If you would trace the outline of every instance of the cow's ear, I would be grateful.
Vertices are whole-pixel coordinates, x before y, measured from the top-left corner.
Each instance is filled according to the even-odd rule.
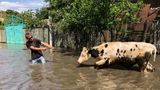
[[[89,50],[85,47],[83,47],[83,51],[85,51],[85,52]]]
[[[83,50],[87,50],[87,48],[85,47],[83,47]]]

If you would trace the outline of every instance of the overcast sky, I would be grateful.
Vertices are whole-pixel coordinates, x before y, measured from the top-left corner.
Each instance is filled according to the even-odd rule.
[[[20,12],[25,11],[31,9],[33,10],[44,7],[44,6],[48,6],[47,5],[46,1],[45,3],[44,0],[0,0],[0,10],[4,10],[4,11],[8,9],[14,10]]]

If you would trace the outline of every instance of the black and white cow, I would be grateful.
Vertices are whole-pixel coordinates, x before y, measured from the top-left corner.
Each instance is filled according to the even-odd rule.
[[[97,61],[94,63],[99,66],[105,64],[107,61],[108,65],[109,65],[116,62],[125,62],[123,63],[131,62],[132,64],[131,66],[135,65],[133,64],[138,64],[141,71],[147,70],[151,70],[152,72],[152,66],[149,61],[150,58],[153,54],[153,58],[154,62],[156,58],[156,53],[157,49],[156,48],[153,44],[142,42],[108,42],[94,47],[88,50],[88,49],[84,47],[78,60],[79,65],[80,64],[86,61],[91,57],[96,58]]]

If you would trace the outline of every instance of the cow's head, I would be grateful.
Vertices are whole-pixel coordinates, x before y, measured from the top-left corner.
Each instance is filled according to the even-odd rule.
[[[99,51],[97,49],[93,49],[93,48],[88,50],[86,47],[83,47],[83,49],[80,56],[78,60],[79,65],[80,64],[86,61],[91,57],[95,58],[99,57]]]
[[[82,51],[78,60],[79,65],[80,64],[86,61],[90,58],[90,56],[88,52],[88,49],[85,47],[83,47]]]

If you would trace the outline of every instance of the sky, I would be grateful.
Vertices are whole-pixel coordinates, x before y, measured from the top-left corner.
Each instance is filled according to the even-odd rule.
[[[44,0],[0,0],[0,10],[3,10],[4,11],[8,9],[13,10],[20,12],[32,9],[33,10],[41,8],[48,5],[45,1],[44,3]]]

